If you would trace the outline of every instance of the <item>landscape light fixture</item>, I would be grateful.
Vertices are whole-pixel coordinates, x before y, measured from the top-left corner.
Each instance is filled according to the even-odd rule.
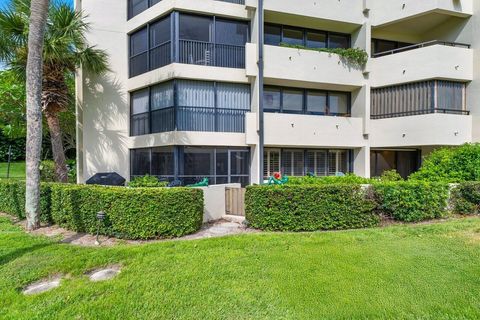
[[[97,220],[97,231],[95,244],[98,245],[100,245],[99,237],[99,233],[100,225],[104,220],[106,215],[104,211],[99,211],[96,216]]]

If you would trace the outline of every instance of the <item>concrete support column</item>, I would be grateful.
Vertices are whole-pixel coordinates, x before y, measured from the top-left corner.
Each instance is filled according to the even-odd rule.
[[[370,169],[370,149],[369,145],[364,147],[360,148],[354,150],[354,174],[358,176],[369,178],[371,176]]]

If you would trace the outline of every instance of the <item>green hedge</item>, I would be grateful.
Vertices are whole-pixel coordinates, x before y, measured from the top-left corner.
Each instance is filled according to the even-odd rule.
[[[457,214],[467,215],[476,214],[480,214],[480,182],[467,182],[456,185],[451,192],[451,203],[452,211]]]
[[[0,212],[8,213],[21,219],[25,219],[25,183],[21,181],[7,180],[0,180]],[[51,211],[51,184],[47,183],[42,183],[41,186],[41,198],[40,196],[41,213],[40,217],[42,222],[52,222],[50,213]]]
[[[246,189],[246,218],[252,227],[272,231],[305,231],[326,230],[360,228],[377,226],[380,221],[379,216],[375,214],[375,203],[366,194],[359,185],[338,185],[284,186],[251,186]]]
[[[373,185],[374,190],[378,200],[380,210],[385,214],[399,221],[412,222],[444,217],[448,214],[447,207],[447,203],[449,195],[449,186],[445,183],[432,183],[419,181],[417,182],[397,182],[377,183]]]
[[[148,239],[162,237],[177,237],[196,232],[200,229],[203,218],[203,192],[198,189],[176,188],[133,188],[59,184],[53,183],[49,184],[42,184],[41,202],[42,206],[42,220],[52,222],[71,230],[82,232],[95,233],[97,228],[96,213],[102,210],[107,214],[101,229],[101,234],[129,239]],[[25,187],[24,182],[0,181],[0,211],[19,217],[24,219]]]
[[[370,179],[357,176],[353,174],[348,174],[344,176],[316,176],[294,177],[288,177],[289,179],[287,185],[312,185],[347,184],[368,184],[372,181]]]

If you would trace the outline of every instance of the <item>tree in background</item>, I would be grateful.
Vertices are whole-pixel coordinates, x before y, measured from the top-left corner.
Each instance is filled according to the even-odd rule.
[[[88,45],[85,36],[90,26],[81,12],[77,12],[68,5],[55,1],[49,8],[43,48],[42,108],[49,130],[57,179],[61,182],[67,182],[68,176],[65,153],[64,138],[60,121],[60,114],[67,110],[73,99],[69,85],[69,80],[73,79],[76,70],[80,67],[87,73],[91,75],[100,75],[108,70],[107,57],[106,53]],[[4,11],[0,13],[0,57],[10,70],[14,70],[19,76],[24,76],[27,63],[27,43],[29,7],[29,0],[13,0],[10,6]]]
[[[43,60],[42,55],[49,0],[31,0],[28,37],[25,41],[27,44],[27,51],[22,54],[26,56],[26,90],[27,112],[27,135],[26,158],[26,202],[25,206],[27,221],[27,230],[33,230],[39,228],[40,224],[40,163],[42,140],[42,80]],[[1,42],[8,42],[8,39],[1,38]],[[9,49],[15,51],[14,46]]]

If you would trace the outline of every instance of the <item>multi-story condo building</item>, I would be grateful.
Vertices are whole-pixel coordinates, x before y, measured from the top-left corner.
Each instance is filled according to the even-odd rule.
[[[188,184],[208,176],[210,183],[257,183],[278,171],[291,176],[299,176],[311,173],[320,176],[351,172],[364,177],[380,175],[384,170],[395,169],[406,177],[420,166],[422,157],[436,147],[458,145],[479,140],[480,90],[480,1],[471,0],[119,0],[76,0],[76,6],[87,14],[91,25],[88,41],[109,52],[111,72],[99,78],[79,72],[77,84],[78,106],[78,175],[81,183],[98,172],[117,172],[127,178],[148,174],[167,180],[179,179]],[[366,66],[360,66],[336,54],[311,50],[316,48],[361,48],[369,55]]]

